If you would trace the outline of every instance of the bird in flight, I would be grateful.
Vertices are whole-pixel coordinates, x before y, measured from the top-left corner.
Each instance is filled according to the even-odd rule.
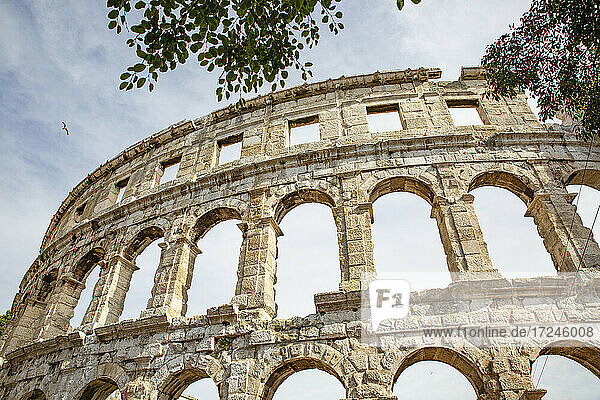
[[[65,122],[63,120],[62,122],[63,126],[62,128],[65,132],[66,130],[66,134],[67,136],[69,135],[69,131]]]

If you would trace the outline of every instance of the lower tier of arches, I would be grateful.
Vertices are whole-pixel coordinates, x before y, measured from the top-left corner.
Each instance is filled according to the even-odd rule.
[[[53,350],[44,348],[44,341],[30,352],[23,352],[4,362],[0,370],[0,399],[31,400],[179,400],[191,384],[204,380],[213,388],[215,399],[278,400],[278,392],[292,376],[302,371],[316,370],[333,377],[327,381],[340,387],[346,399],[367,400],[394,400],[404,373],[420,363],[436,362],[456,371],[471,388],[475,400],[543,399],[545,389],[536,387],[532,367],[537,358],[550,355],[568,358],[600,379],[600,341],[530,341],[516,345],[476,346],[462,339],[426,338],[407,332],[393,344],[362,336],[360,320],[343,318],[342,314],[328,313],[311,319],[295,319],[265,323],[260,326],[252,323],[201,325],[194,321],[172,321],[162,325],[154,323],[147,326],[113,327],[112,331],[103,330],[80,338],[79,342],[67,337]]]

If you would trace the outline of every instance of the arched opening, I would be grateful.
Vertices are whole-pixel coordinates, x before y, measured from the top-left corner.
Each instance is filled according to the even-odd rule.
[[[44,393],[40,390],[39,389],[35,389],[27,394],[20,399],[23,400],[46,400],[46,397]]]
[[[95,286],[99,279],[100,273],[100,268],[98,263],[104,259],[105,251],[100,248],[94,248],[85,255],[78,263],[73,272],[73,278],[77,281],[83,283],[84,287],[78,287],[73,294],[73,298],[77,303],[73,311],[73,315],[70,319],[70,323],[71,327],[77,327],[81,325],[85,314],[90,305],[92,298]]]
[[[290,400],[295,399],[318,400],[341,399],[346,397],[345,389],[342,380],[334,369],[319,360],[308,358],[302,358],[289,361],[284,364],[271,373],[264,385],[261,400]]]
[[[242,243],[242,233],[238,226],[241,221],[241,215],[236,210],[228,208],[218,208],[207,213],[200,217],[196,223],[192,235],[201,252],[195,260],[191,285],[187,293],[187,316],[206,314],[208,308],[221,305],[230,302],[235,293],[240,248]]]
[[[282,382],[273,396],[273,400],[318,400],[345,399],[345,391],[343,386],[339,384],[338,380],[330,374],[316,369],[304,370],[293,374]]]
[[[582,169],[576,171],[571,174],[567,180],[566,185],[580,185],[582,184],[588,186],[597,190],[600,190],[600,170],[590,169]]]
[[[503,172],[487,172],[477,176],[471,183],[469,189],[475,199],[473,204],[493,266],[506,278],[523,278],[540,276],[556,275],[556,269],[532,218],[524,217],[527,210],[527,205],[533,198],[533,190],[522,181],[513,175]]]
[[[542,349],[539,356],[532,365],[532,380],[535,386],[548,390],[546,397],[555,400],[569,399],[588,400],[600,400],[600,349],[580,343],[562,341]]]
[[[374,256],[378,279],[404,279],[410,282],[411,290],[419,290],[447,286],[452,280],[446,264],[446,258],[435,219],[430,218],[431,212],[431,204],[435,195],[427,185],[419,181],[408,178],[392,178],[377,185],[372,192],[370,198],[372,202],[374,222],[372,229]]]
[[[589,170],[579,170],[573,173],[567,181],[567,191],[578,195],[573,199],[573,203],[576,207],[577,215],[578,213],[585,227],[592,229],[593,235],[596,239],[600,237],[600,215],[595,224],[593,223],[598,205],[600,202],[600,171],[587,169]]]
[[[37,300],[44,302],[47,300],[50,294],[56,286],[57,282],[58,274],[58,268],[53,268],[53,269],[44,274],[42,278],[37,285],[38,291],[37,296]]]
[[[484,391],[483,379],[475,364],[464,356],[453,350],[441,347],[428,347],[417,350],[405,358],[396,372],[393,381],[393,394],[400,399],[430,399],[434,398],[455,399],[477,399]]]
[[[187,368],[171,375],[161,389],[159,389],[158,400],[183,400],[191,398],[206,400],[219,400],[219,389],[215,384],[203,370],[198,368]]]
[[[86,385],[75,398],[77,400],[121,400],[121,394],[118,386],[112,379],[103,377],[95,380]]]
[[[407,368],[399,377],[393,387],[393,394],[399,400],[426,400],[435,399],[456,400],[476,400],[477,396],[472,386],[466,378],[456,369],[446,364],[436,361],[421,361]]]
[[[135,265],[138,269],[134,271],[131,280],[126,296],[120,320],[133,319],[138,319],[143,309],[145,311],[154,283],[154,277],[161,258],[161,250],[158,239],[162,238],[164,235],[163,229],[156,227],[148,227],[139,232],[124,252],[124,257]]]
[[[505,189],[514,194],[526,204],[527,204],[534,198],[534,190],[530,187],[524,181],[509,173],[501,171],[487,171],[476,176],[471,182],[469,186],[469,192],[477,188],[490,186]]]
[[[275,287],[278,318],[288,318],[294,316],[305,316],[315,312],[314,295],[318,293],[334,291],[338,290],[340,279],[338,239],[336,226],[332,212],[333,200],[322,192],[304,190],[285,196],[276,209],[275,217],[285,235],[278,239],[277,281]]]

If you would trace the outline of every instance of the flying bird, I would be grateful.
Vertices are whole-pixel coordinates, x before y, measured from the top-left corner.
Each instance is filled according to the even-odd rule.
[[[66,134],[67,136],[69,135],[69,131],[65,122],[63,120],[62,122],[63,126],[62,128],[65,132],[66,130]]]

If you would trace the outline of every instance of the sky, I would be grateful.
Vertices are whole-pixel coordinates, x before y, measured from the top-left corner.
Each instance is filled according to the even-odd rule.
[[[38,253],[41,240],[51,218],[68,192],[92,170],[130,145],[178,121],[199,117],[228,104],[215,101],[216,73],[207,73],[191,62],[162,77],[152,95],[144,90],[118,91],[119,76],[136,58],[125,45],[125,37],[108,30],[105,3],[96,1],[22,0],[0,0],[0,188],[0,253],[0,310],[9,309],[21,278]],[[425,67],[441,67],[444,81],[458,78],[461,66],[478,65],[486,46],[515,23],[530,3],[522,0],[425,0],[417,7],[408,1],[403,12],[397,12],[394,0],[346,1],[341,3],[346,28],[336,37],[323,30],[320,46],[304,54],[313,63],[314,81],[386,70]],[[312,293],[338,289],[339,278],[336,238],[330,211],[324,206],[309,203],[292,210],[280,224],[285,235],[279,241],[277,297],[280,317],[313,313]],[[411,194],[389,194],[374,203],[375,223],[373,227],[376,263],[380,277],[414,273],[414,287],[428,287],[450,281],[439,237],[427,203]],[[555,273],[531,218],[524,218],[524,203],[502,189],[482,188],[475,190],[475,207],[494,264],[506,277]],[[218,225],[198,244],[203,253],[197,258],[188,315],[203,314],[208,307],[225,303],[232,297],[241,235],[233,220]],[[404,372],[394,390],[398,398],[415,398],[426,391],[423,398],[475,398],[470,387],[459,379],[450,367],[433,362],[416,364]],[[569,385],[589,390],[576,398],[599,400],[598,383],[584,368],[566,359],[551,359],[539,384],[550,391],[544,399],[571,399]],[[343,398],[336,379],[319,371],[307,371],[290,376],[276,393],[276,400],[298,398],[297,387],[315,389],[309,398]],[[147,300],[159,251],[155,242],[136,260],[141,269],[135,274],[122,318],[137,318]],[[600,198],[597,191],[583,188],[578,210],[589,228]],[[91,274],[72,323],[77,325],[88,303],[97,274]],[[188,392],[206,399],[216,398],[210,382],[202,381]],[[287,86],[303,83],[293,72]],[[63,120],[69,126],[69,137],[61,129]],[[210,281],[203,278],[208,267],[212,269]],[[564,371],[572,371],[566,383]],[[430,280],[418,279],[426,272]]]

